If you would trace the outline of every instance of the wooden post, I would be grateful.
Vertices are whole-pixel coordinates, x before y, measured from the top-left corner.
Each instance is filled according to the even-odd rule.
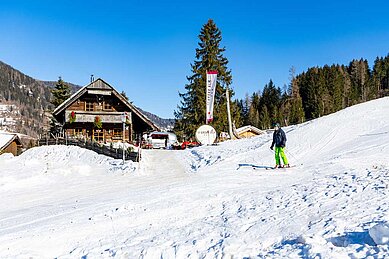
[[[233,139],[232,125],[230,109],[230,102],[228,86],[226,88],[227,107],[227,113],[228,117],[229,129],[230,139]]]
[[[124,145],[125,141],[125,120],[124,118],[123,125],[123,135],[122,133],[123,137],[123,141],[122,145],[123,143],[122,149],[123,147],[123,166],[125,162],[125,149]]]
[[[129,138],[131,143],[133,140],[132,136],[133,138],[133,127],[132,120],[129,126]]]

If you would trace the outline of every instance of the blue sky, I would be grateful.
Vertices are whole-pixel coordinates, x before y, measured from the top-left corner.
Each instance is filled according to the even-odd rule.
[[[226,47],[225,56],[229,61],[228,68],[232,69],[234,98],[242,99],[245,95],[261,90],[270,79],[278,86],[282,87],[289,83],[289,69],[294,66],[298,74],[310,67],[336,63],[347,64],[353,59],[366,58],[372,68],[375,57],[389,54],[389,1],[310,1],[111,1],[6,1],[0,0],[0,60],[37,79],[57,80],[60,75],[64,80],[83,86],[89,82],[91,74],[104,79],[120,91],[124,90],[136,106],[165,118],[171,118],[180,101],[178,92],[184,92],[187,76],[191,75],[190,65],[194,60],[200,30],[209,18],[213,19],[222,32],[222,46]]]

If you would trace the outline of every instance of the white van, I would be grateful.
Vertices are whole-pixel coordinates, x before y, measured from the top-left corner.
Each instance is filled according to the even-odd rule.
[[[152,146],[154,148],[162,148],[171,149],[172,145],[177,142],[177,137],[174,133],[170,132],[153,132],[149,134],[149,142]]]

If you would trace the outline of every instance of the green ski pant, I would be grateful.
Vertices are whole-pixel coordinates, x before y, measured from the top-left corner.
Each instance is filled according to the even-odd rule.
[[[289,164],[286,156],[284,152],[284,147],[275,147],[275,155],[276,165],[280,165],[280,158],[281,156],[284,165],[285,165]]]

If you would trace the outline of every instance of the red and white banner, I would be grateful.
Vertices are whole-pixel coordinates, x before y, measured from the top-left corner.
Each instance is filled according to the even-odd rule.
[[[214,97],[216,88],[217,76],[217,71],[208,71],[207,73],[206,92],[206,122],[207,124],[213,121],[213,115],[214,101]]]

